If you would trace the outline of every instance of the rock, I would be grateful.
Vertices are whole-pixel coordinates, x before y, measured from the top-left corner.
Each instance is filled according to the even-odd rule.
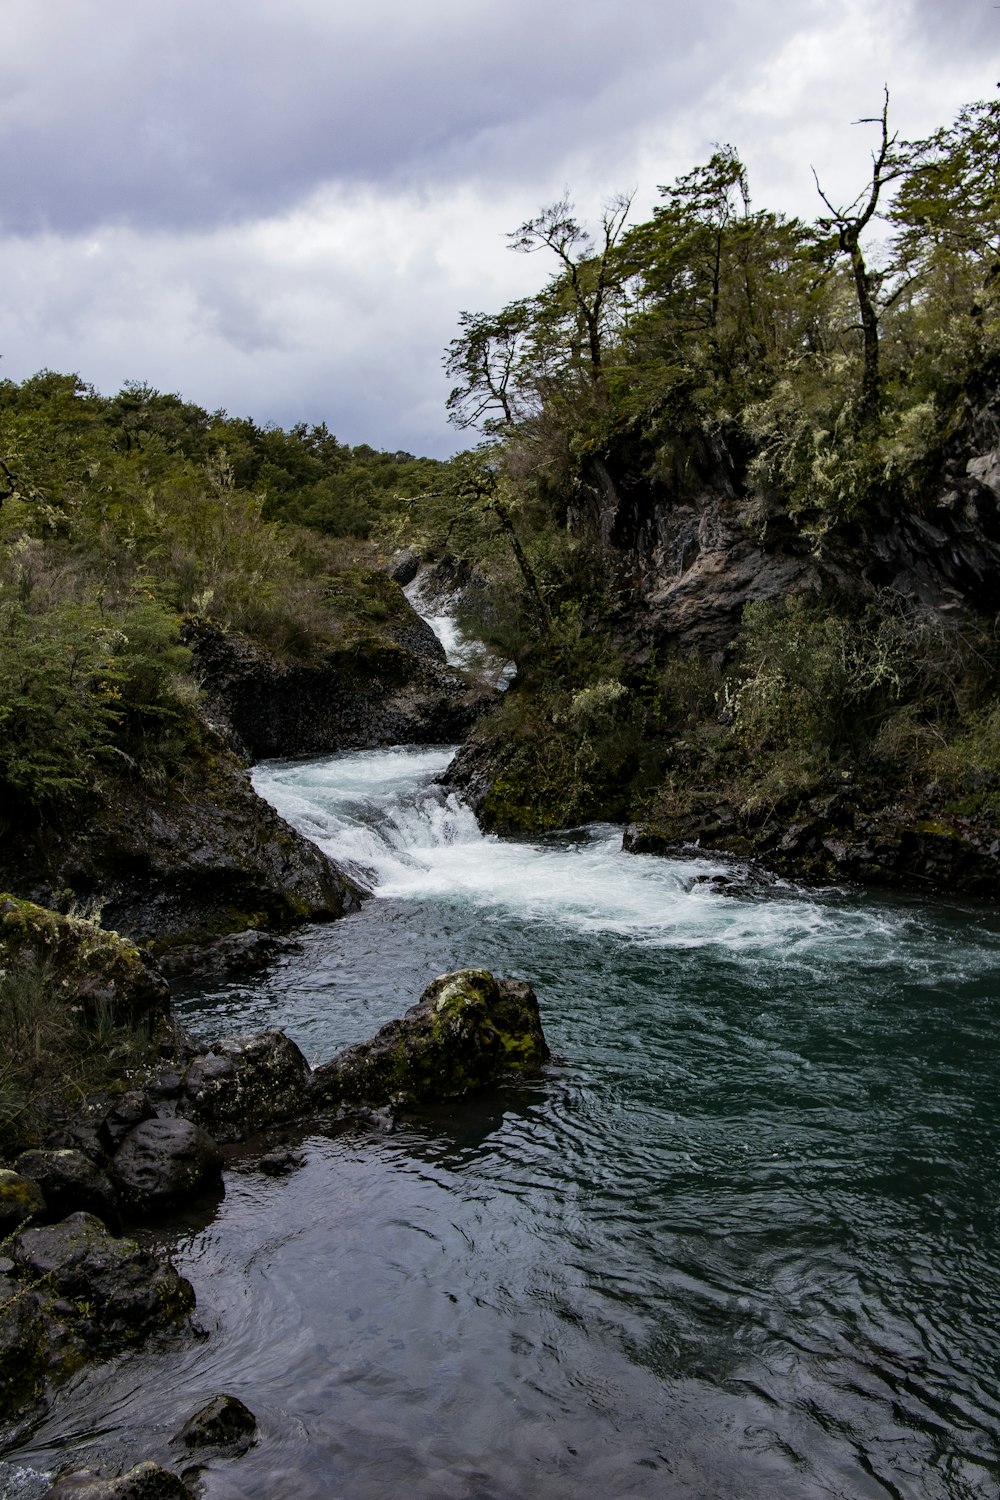
[[[303,1111],[310,1072],[308,1063],[296,1044],[281,1031],[273,1030],[238,1038],[216,1042],[209,1053],[192,1061],[184,1079],[184,1112],[224,1140],[236,1139],[253,1130],[294,1117]]]
[[[143,1213],[171,1205],[221,1180],[222,1154],[216,1142],[206,1131],[189,1119],[145,1119],[126,1135],[112,1160],[110,1170],[124,1200],[133,1210]]]
[[[537,1001],[529,985],[519,980],[497,980],[486,970],[467,969],[437,978],[401,1020],[390,1022],[370,1041],[349,1048],[313,1072],[312,1094],[319,1105],[329,1107],[362,1105],[379,1106],[395,1100],[411,1103],[453,1098],[516,1075],[536,1072],[549,1056],[540,1022]]]
[[[418,554],[410,548],[404,548],[396,551],[389,560],[385,570],[393,581],[404,588],[415,580],[421,563]]]
[[[34,1293],[4,1276],[0,1276],[0,1421],[5,1422],[38,1399],[44,1390],[44,1378],[49,1362],[46,1322]]]
[[[82,1151],[71,1149],[39,1149],[26,1151],[15,1161],[17,1170],[37,1183],[44,1194],[48,1217],[59,1219],[79,1209],[98,1215],[112,1231],[119,1226],[116,1194],[108,1176]]]
[[[177,1475],[153,1462],[144,1462],[117,1478],[105,1479],[89,1471],[80,1471],[60,1476],[42,1500],[193,1500],[192,1492]]]
[[[359,598],[370,593],[368,622],[363,617],[308,660],[278,659],[260,647],[203,622],[189,623],[185,638],[194,655],[213,720],[248,759],[313,754],[402,743],[445,744],[461,739],[478,716],[498,698],[494,691],[447,666],[441,644],[428,625],[414,611],[398,586],[382,573],[349,570],[331,583]]]
[[[157,1111],[146,1093],[139,1090],[130,1090],[121,1095],[105,1114],[98,1127],[98,1136],[102,1146],[109,1154],[113,1154],[122,1140],[137,1124],[156,1117]]]
[[[262,1155],[255,1163],[256,1168],[266,1175],[275,1176],[287,1175],[301,1167],[304,1163],[305,1159],[304,1155],[289,1148],[276,1148]]]
[[[220,1453],[234,1456],[246,1452],[253,1443],[256,1435],[256,1418],[241,1400],[230,1395],[223,1394],[215,1397],[190,1418],[172,1442],[190,1449],[210,1449]]]
[[[77,1009],[85,1020],[115,1021],[149,1025],[165,1017],[170,1007],[167,983],[148,957],[128,939],[94,921],[67,915],[7,894],[0,896],[0,954],[4,966],[45,969],[55,992],[63,999],[68,1010]]]
[[[0,1237],[4,1237],[28,1223],[38,1220],[45,1216],[46,1202],[42,1187],[30,1175],[8,1169],[0,1169]]]
[[[230,749],[205,728],[205,761],[194,768],[182,791],[155,790],[137,777],[117,786],[114,802],[98,805],[88,819],[52,833],[44,866],[28,836],[6,839],[0,849],[0,882],[50,905],[59,904],[67,888],[81,896],[100,896],[103,921],[135,942],[155,942],[158,949],[199,944],[232,932],[264,928],[282,929],[308,920],[330,920],[357,909],[365,893],[316,846],[293,829],[254,791],[247,772]],[[166,1004],[166,982],[159,976],[158,991]]]
[[[207,942],[172,949],[161,957],[160,966],[168,977],[196,972],[200,975],[238,975],[251,973],[265,966],[278,956],[295,951],[299,946],[295,939],[280,936],[268,931],[250,929]]]
[[[103,1345],[134,1341],[154,1329],[179,1320],[194,1308],[194,1291],[168,1261],[160,1261],[133,1240],[113,1237],[94,1215],[77,1211],[58,1224],[25,1230],[14,1241],[11,1255],[22,1276],[38,1279],[55,1297],[69,1301],[76,1312],[75,1327],[86,1343]]]

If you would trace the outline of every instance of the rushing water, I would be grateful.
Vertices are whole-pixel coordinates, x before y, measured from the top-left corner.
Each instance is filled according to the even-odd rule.
[[[415,1118],[395,1133],[307,1138],[302,1169],[280,1180],[237,1169],[208,1222],[180,1234],[178,1263],[196,1285],[205,1341],[176,1340],[80,1378],[20,1457],[34,1472],[103,1454],[123,1464],[151,1454],[172,1461],[165,1440],[204,1399],[223,1389],[242,1397],[260,1418],[262,1440],[246,1458],[208,1469],[208,1497],[512,1500],[534,1497],[682,1497],[693,1500],[995,1496],[998,1484],[1000,1247],[997,1071],[999,920],[981,908],[795,888],[719,859],[623,856],[619,830],[600,826],[528,843],[484,838],[468,810],[429,786],[449,751],[397,749],[261,767],[256,784],[283,813],[378,890],[359,915],[310,931],[263,975],[187,996],[184,1019],[205,1037],[282,1024],[317,1061],[400,1013],[438,972],[470,964],[532,980],[556,1061],[539,1081]]]

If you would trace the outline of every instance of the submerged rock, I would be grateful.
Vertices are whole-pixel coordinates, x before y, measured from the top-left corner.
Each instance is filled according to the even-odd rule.
[[[513,1076],[537,1071],[550,1055],[542,1031],[536,997],[527,982],[509,979],[497,981],[487,970],[467,969],[437,978],[401,1019],[389,1023],[370,1041],[349,1048],[313,1072],[312,1098],[328,1107],[424,1102],[454,1098]]]
[[[228,1394],[220,1394],[212,1399],[188,1420],[173,1440],[174,1444],[193,1450],[211,1450],[232,1457],[246,1452],[253,1443],[256,1435],[256,1418],[242,1401]]]
[[[117,1478],[107,1479],[88,1471],[79,1471],[62,1475],[46,1493],[42,1500],[193,1500],[192,1492],[177,1475],[152,1462],[144,1462]]]

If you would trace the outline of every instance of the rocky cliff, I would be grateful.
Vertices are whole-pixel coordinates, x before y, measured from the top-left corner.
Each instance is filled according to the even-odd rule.
[[[818,540],[803,534],[775,502],[748,492],[745,455],[735,440],[695,431],[677,436],[670,473],[651,479],[648,452],[636,437],[624,435],[602,456],[589,459],[568,522],[596,545],[624,603],[618,624],[633,646],[724,653],[737,632],[746,603],[799,593],[873,596],[887,590],[909,605],[944,614],[995,612],[1000,571],[1000,395],[995,388],[963,399],[952,420],[952,434],[927,476],[920,502],[880,506],[839,525]]]

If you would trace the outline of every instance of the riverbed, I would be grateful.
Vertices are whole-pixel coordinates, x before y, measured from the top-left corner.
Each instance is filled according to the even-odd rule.
[[[26,1447],[8,1493],[29,1495],[33,1477],[66,1461],[171,1459],[167,1439],[203,1400],[225,1389],[257,1413],[262,1439],[246,1458],[209,1467],[204,1492],[210,1497],[505,1500],[625,1496],[712,1500],[894,1497],[969,1500],[997,1494],[1000,1415],[996,1309],[1000,1303],[998,1037],[1000,919],[986,907],[799,887],[695,850],[675,860],[622,854],[620,829],[599,825],[523,842],[484,837],[469,810],[435,786],[450,747],[373,751],[258,767],[258,790],[376,892],[356,916],[309,930],[261,975],[191,990],[178,1001],[183,1021],[205,1038],[282,1025],[316,1062],[402,1012],[438,973],[479,964],[534,984],[554,1061],[537,1082],[405,1119],[396,1130],[305,1137],[300,1169],[278,1179],[247,1169],[229,1173],[224,1200],[175,1234],[178,1266],[196,1285],[203,1340],[175,1339],[80,1377]]]

